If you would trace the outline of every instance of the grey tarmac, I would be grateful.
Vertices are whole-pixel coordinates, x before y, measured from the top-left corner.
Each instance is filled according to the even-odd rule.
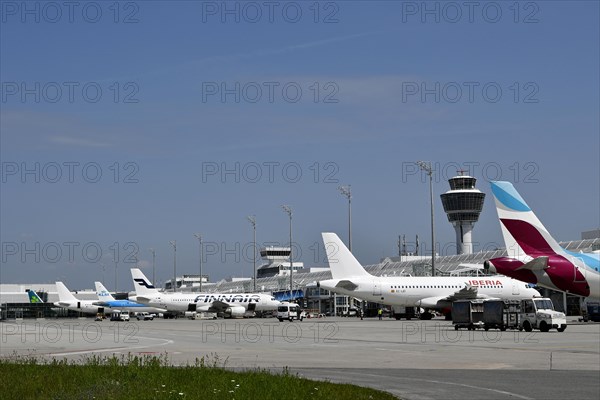
[[[595,399],[600,398],[600,324],[570,324],[565,332],[473,331],[461,330],[455,331],[451,323],[440,319],[428,321],[406,321],[348,318],[305,319],[301,322],[280,322],[273,318],[222,320],[166,320],[119,322],[100,321],[84,318],[11,321],[0,322],[0,353],[1,357],[30,356],[82,360],[91,355],[166,355],[174,365],[192,364],[201,357],[233,369],[264,368],[277,373],[287,369],[293,373],[310,378],[352,383],[385,390],[404,399]]]

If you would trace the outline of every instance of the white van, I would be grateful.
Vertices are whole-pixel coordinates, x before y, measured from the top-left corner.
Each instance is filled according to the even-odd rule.
[[[293,321],[294,319],[302,321],[305,316],[305,312],[301,309],[300,305],[295,303],[283,302],[278,306],[276,318],[281,322],[285,320]]]
[[[111,316],[111,321],[130,321],[130,315],[129,311],[113,310]]]

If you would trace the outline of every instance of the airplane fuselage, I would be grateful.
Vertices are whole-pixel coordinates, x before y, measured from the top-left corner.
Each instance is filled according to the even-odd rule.
[[[69,301],[67,302],[63,301],[55,302],[54,305],[59,307],[64,308],[78,312],[90,314],[95,314],[99,313],[104,312],[104,307],[99,307],[101,306],[94,305],[92,301],[87,300],[85,301]]]
[[[176,294],[169,294],[161,293],[153,297],[149,298],[136,297],[138,301],[153,307],[163,308],[169,311],[212,311],[214,302],[226,303],[231,307],[242,307],[246,310],[257,311],[263,311],[276,310],[280,302],[274,300],[272,296],[260,294]]]
[[[156,308],[158,307],[153,307],[143,304],[127,300],[114,300],[112,301],[99,301],[95,304],[98,306],[104,307],[107,309],[117,309],[122,311],[139,312],[158,313],[166,311],[166,309]]]
[[[521,299],[530,298],[540,294],[535,290],[529,287],[525,283],[503,276],[479,277],[378,277],[374,276],[368,277],[361,276],[347,279],[333,279],[319,282],[318,286],[332,291],[368,301],[394,306],[418,306],[431,309],[444,309],[449,307],[452,302],[446,299],[455,295],[459,299],[461,290],[475,290],[479,298]]]
[[[527,269],[522,267],[533,257],[521,260],[509,257],[503,257],[489,260],[486,264],[486,268],[491,272],[499,273],[520,280],[538,284],[543,287],[564,292],[594,299],[600,299],[600,274],[584,265],[575,265],[582,262],[575,257],[565,256],[557,254],[551,254],[546,256],[548,257],[547,268],[538,270]]]

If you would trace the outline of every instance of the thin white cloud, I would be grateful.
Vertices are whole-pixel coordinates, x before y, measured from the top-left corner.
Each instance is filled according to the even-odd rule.
[[[215,64],[220,62],[224,62],[228,63],[234,61],[272,55],[287,53],[297,50],[308,49],[345,41],[369,36],[384,33],[384,31],[373,31],[334,37],[303,43],[296,44],[278,48],[257,50],[249,52],[237,53],[226,55],[210,56],[195,60],[190,61],[177,65],[168,66],[163,68],[152,70],[136,75],[135,79],[176,72],[183,68],[192,67],[209,64]],[[100,81],[109,81],[129,79],[134,79],[132,76],[119,78],[113,77],[103,79]]]
[[[96,141],[88,139],[64,136],[53,136],[48,139],[52,142],[71,146],[84,147],[92,147],[96,148],[103,147],[108,147],[112,146],[109,143]]]

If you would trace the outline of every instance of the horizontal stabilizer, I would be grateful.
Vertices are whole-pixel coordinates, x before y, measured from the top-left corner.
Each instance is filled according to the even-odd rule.
[[[547,256],[540,256],[530,261],[516,269],[517,271],[520,270],[526,269],[532,271],[542,271],[548,268],[548,261],[549,257]]]

